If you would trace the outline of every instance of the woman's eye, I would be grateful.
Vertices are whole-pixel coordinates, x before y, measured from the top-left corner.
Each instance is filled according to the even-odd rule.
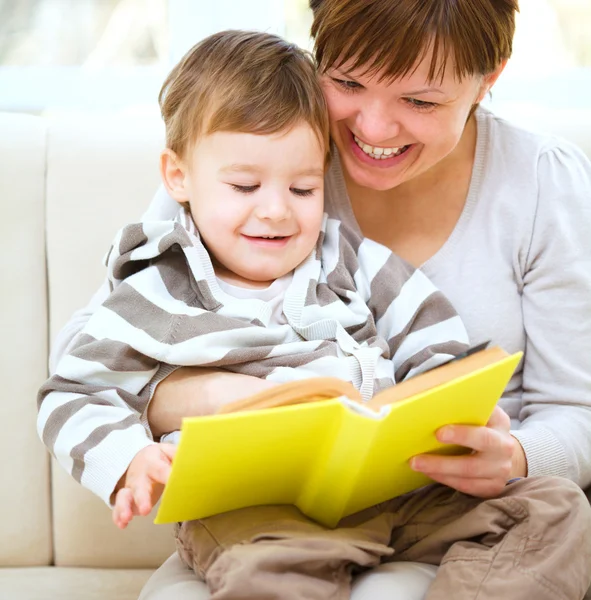
[[[233,189],[238,192],[245,194],[247,194],[255,192],[260,186],[258,185],[246,185],[230,184]]]
[[[297,196],[304,197],[312,196],[314,192],[314,189],[308,189],[290,188],[290,190],[293,194]]]
[[[354,81],[349,80],[345,80],[332,77],[333,81],[340,87],[345,91],[352,92],[362,88],[361,84]]]
[[[437,106],[436,103],[424,101],[412,98],[407,98],[406,101],[409,104],[414,108],[421,110],[431,109]]]

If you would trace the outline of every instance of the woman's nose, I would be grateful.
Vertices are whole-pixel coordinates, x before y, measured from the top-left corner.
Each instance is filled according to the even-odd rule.
[[[358,135],[362,138],[364,142],[377,146],[381,145],[386,146],[396,141],[402,129],[398,113],[391,105],[383,102],[374,102],[363,107],[359,113],[357,119],[357,127]]]

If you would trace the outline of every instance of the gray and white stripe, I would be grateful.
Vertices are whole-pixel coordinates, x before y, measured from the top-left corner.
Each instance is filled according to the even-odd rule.
[[[283,308],[288,324],[271,326],[271,309],[263,300],[234,298],[223,291],[217,282],[211,261],[187,212],[183,207],[173,221],[147,222],[128,226],[118,234],[106,259],[112,294],[88,321],[71,352],[59,362],[56,372],[39,391],[38,433],[63,467],[106,502],[136,452],[152,442],[145,414],[155,383],[178,366],[211,366],[281,382],[315,376],[335,376],[352,382],[367,400],[378,390],[441,363],[467,347],[467,333],[450,304],[426,277],[382,246],[361,237],[338,220],[325,216],[318,247],[295,271],[285,294]]]

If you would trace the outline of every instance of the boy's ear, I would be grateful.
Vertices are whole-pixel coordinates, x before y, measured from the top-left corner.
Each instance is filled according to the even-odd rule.
[[[504,60],[494,71],[484,76],[481,91],[477,102],[481,102],[494,85],[499,77],[502,73],[506,66],[508,60]]]
[[[180,203],[185,203],[190,201],[186,191],[185,180],[186,182],[186,167],[182,161],[175,152],[167,148],[162,151],[160,158],[160,172],[162,181],[169,195],[176,201]]]

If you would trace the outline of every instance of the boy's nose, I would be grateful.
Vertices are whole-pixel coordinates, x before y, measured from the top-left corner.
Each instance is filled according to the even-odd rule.
[[[284,220],[288,217],[290,212],[289,203],[281,194],[274,194],[262,199],[255,209],[255,213],[258,218],[276,221]]]

